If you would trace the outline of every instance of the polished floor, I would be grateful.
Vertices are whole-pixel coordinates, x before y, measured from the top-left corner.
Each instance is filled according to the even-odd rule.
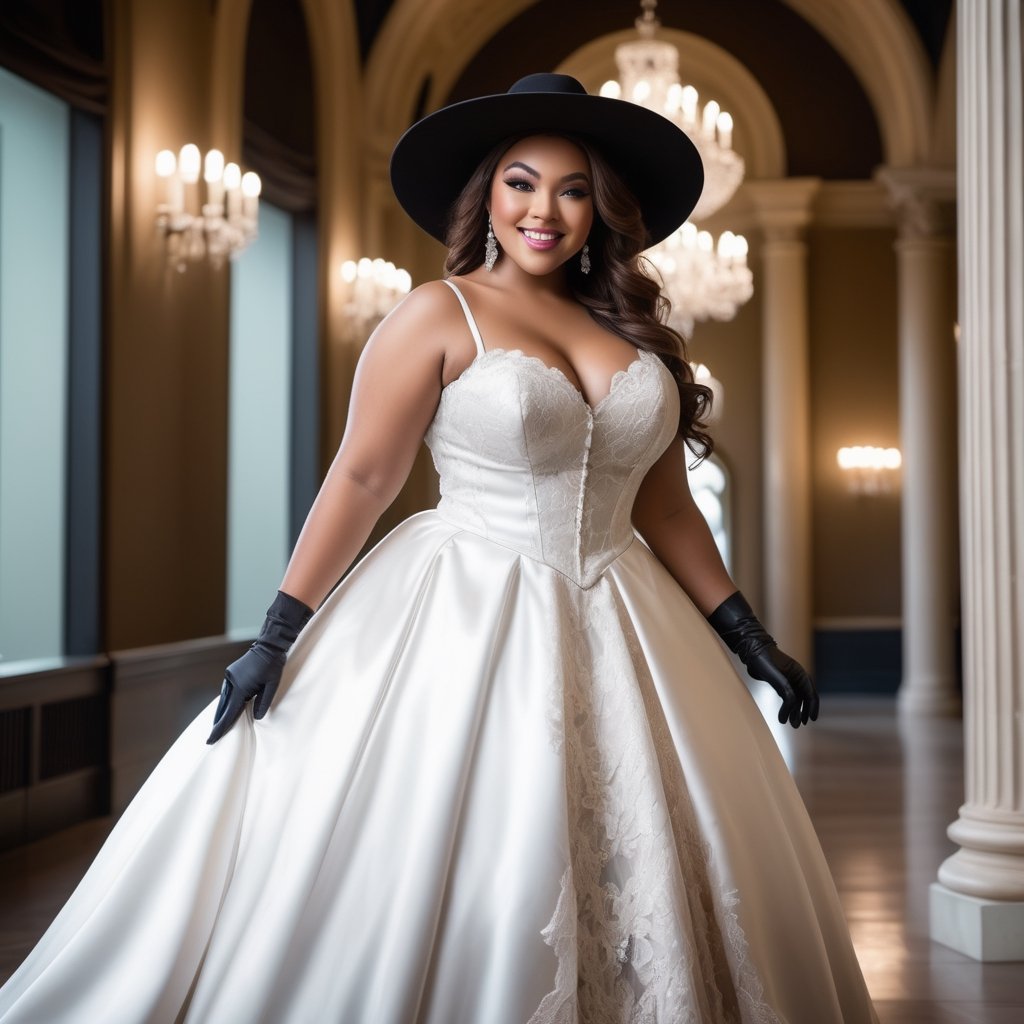
[[[981,964],[927,939],[927,891],[941,861],[955,849],[944,833],[963,799],[961,724],[956,719],[899,719],[890,699],[834,697],[823,701],[822,716],[811,727],[795,731],[772,725],[809,808],[843,901],[857,951],[882,1024],[1021,1024],[1024,1020],[1024,964]],[[0,982],[8,977],[44,930],[77,882],[108,831],[111,819],[98,819],[0,856]],[[766,687],[757,691],[759,699],[767,693],[766,719],[776,702]]]

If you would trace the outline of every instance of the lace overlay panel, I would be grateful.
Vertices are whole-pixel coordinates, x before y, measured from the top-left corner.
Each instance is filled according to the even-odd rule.
[[[543,936],[557,956],[556,988],[544,999],[528,1024],[782,1024],[763,999],[763,987],[747,954],[746,941],[736,915],[737,893],[725,891],[716,876],[710,845],[701,838],[674,745],[638,641],[610,583],[605,578],[588,591],[566,588],[553,655],[562,667],[562,685],[554,687],[549,718],[551,745],[565,758],[570,859],[562,878],[560,898]]]

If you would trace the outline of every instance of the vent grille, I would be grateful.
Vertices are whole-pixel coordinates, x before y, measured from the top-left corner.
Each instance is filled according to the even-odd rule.
[[[105,695],[94,695],[46,704],[41,709],[40,779],[43,780],[88,767],[106,766],[108,731],[107,701]]]
[[[0,710],[0,793],[24,787],[29,784],[30,770],[29,754],[30,744],[31,707]]]

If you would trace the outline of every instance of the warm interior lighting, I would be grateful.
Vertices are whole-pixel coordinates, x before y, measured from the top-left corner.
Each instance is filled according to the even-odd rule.
[[[848,488],[851,492],[861,494],[872,494],[887,493],[892,489],[893,479],[902,464],[902,457],[899,449],[870,446],[853,446],[840,448],[837,453],[837,463],[846,476]]]
[[[171,150],[162,150],[157,155],[155,161],[155,172],[157,176],[163,179],[168,178],[175,173],[177,162],[175,155]]]
[[[201,164],[201,155],[197,146],[193,144],[187,144],[180,149],[178,164],[178,169],[184,184],[194,184],[198,181]]]
[[[251,171],[243,176],[237,163],[225,163],[224,153],[213,148],[203,157],[196,145],[189,143],[182,147],[177,156],[170,150],[162,150],[156,155],[154,167],[157,178],[162,182],[163,201],[157,206],[157,224],[163,233],[168,261],[179,271],[183,271],[189,262],[207,259],[216,266],[239,254],[257,237],[258,199],[261,189],[260,178]],[[198,184],[201,171],[205,188]]]
[[[346,340],[357,345],[362,345],[378,324],[411,289],[412,282],[410,274],[389,261],[364,257],[357,261],[347,260],[341,266],[340,271],[345,293],[345,328]]]

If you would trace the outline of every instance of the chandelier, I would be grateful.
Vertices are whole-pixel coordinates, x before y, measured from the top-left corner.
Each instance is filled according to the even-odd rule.
[[[655,13],[658,0],[641,0],[642,15],[634,21],[639,38],[619,45],[615,53],[619,79],[603,83],[600,95],[627,99],[660,113],[678,125],[697,147],[705,170],[704,188],[690,219],[698,221],[718,211],[732,198],[744,177],[744,161],[732,148],[733,120],[713,99],[700,106],[696,88],[681,84],[678,71],[679,52],[672,44],[654,37],[661,24]],[[668,238],[645,253],[661,274],[672,309],[669,324],[689,337],[696,320],[729,320],[753,294],[752,274],[747,264],[747,244],[743,236],[726,231],[716,240],[689,221]]]
[[[164,201],[157,206],[157,225],[165,237],[167,258],[182,273],[189,262],[207,259],[215,266],[221,266],[225,259],[237,257],[257,236],[258,205],[261,183],[257,174],[250,172],[243,174],[236,163],[225,163],[223,154],[214,148],[202,159],[197,145],[185,144],[177,156],[170,150],[160,150],[155,159],[155,174],[165,182]],[[200,196],[199,177],[201,168],[206,188],[205,203]]]

